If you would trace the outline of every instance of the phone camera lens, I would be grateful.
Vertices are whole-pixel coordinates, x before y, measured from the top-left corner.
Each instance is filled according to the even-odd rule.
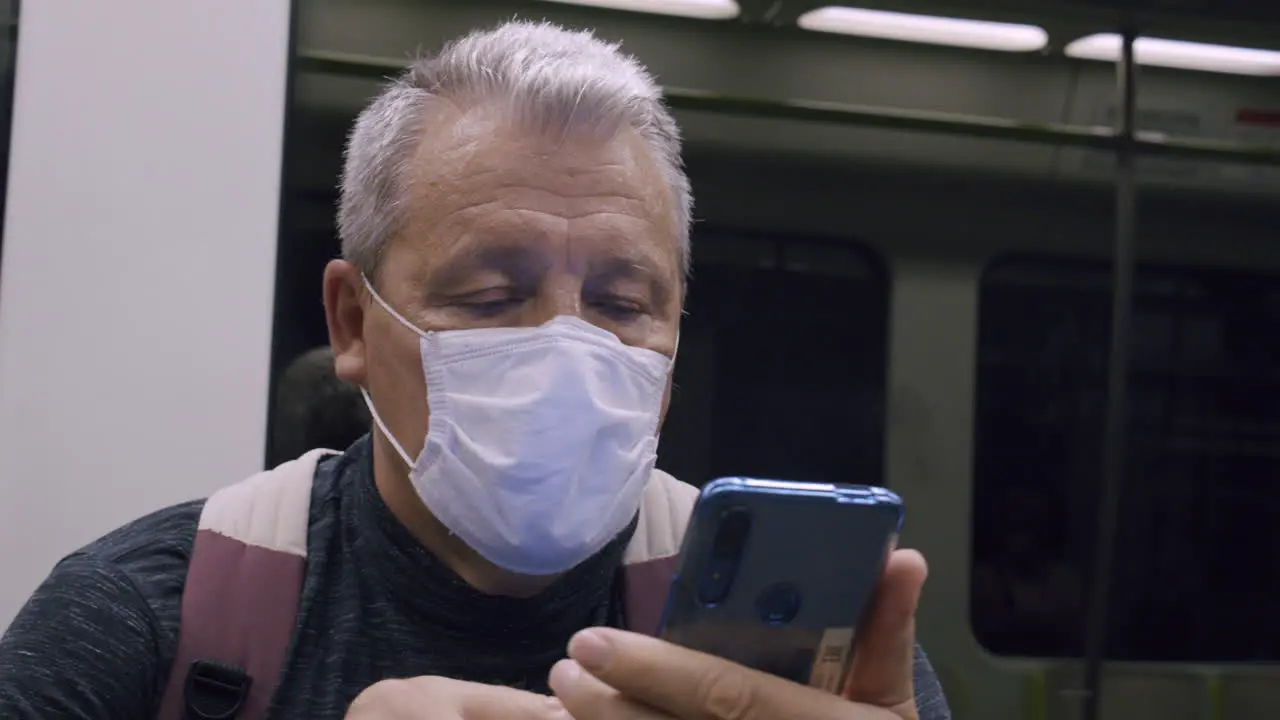
[[[717,534],[714,540],[712,554],[713,558],[736,558],[740,555],[751,525],[750,515],[746,508],[735,507],[727,510],[721,515]]]
[[[791,583],[784,582],[773,585],[765,589],[757,600],[757,607],[762,621],[769,625],[784,625],[790,623],[799,613],[802,603],[802,595],[798,587]]]
[[[715,605],[721,602],[728,596],[737,572],[741,556],[750,527],[750,516],[746,508],[737,507],[726,510],[720,517],[716,535],[712,542],[711,552],[698,587],[698,601],[704,605]]]

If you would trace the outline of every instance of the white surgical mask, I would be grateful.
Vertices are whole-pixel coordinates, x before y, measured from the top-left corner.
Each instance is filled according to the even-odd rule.
[[[518,574],[543,575],[564,572],[595,554],[628,525],[636,513],[655,460],[660,409],[673,360],[657,352],[626,346],[614,335],[574,316],[560,316],[538,327],[424,331],[406,320],[383,300],[366,280],[373,298],[397,321],[417,333],[430,413],[428,430],[421,453],[412,459],[382,421],[366,391],[365,398],[377,425],[410,469],[410,479],[427,508],[450,531],[493,564]]]

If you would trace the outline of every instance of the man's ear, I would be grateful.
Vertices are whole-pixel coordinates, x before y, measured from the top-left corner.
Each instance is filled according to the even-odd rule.
[[[364,336],[364,323],[367,291],[364,286],[360,272],[350,263],[344,260],[333,260],[326,266],[323,279],[323,299],[330,344],[333,350],[335,374],[342,380],[363,387],[365,383],[367,368]]]

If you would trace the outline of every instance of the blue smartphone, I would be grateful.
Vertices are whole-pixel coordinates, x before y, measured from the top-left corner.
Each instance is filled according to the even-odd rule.
[[[716,479],[704,487],[691,517],[664,612],[660,635],[663,639],[830,692],[840,692],[848,670],[855,632],[870,604],[886,560],[900,530],[904,515],[903,502],[892,490],[870,486],[811,483],[737,477]]]

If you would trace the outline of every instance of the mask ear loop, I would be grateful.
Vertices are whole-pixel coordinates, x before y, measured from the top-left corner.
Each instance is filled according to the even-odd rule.
[[[386,301],[382,297],[376,290],[366,276],[361,274],[362,282],[377,304],[402,325],[421,337],[426,338],[430,335],[428,333],[409,321],[398,312]]]
[[[388,429],[378,413],[368,392],[365,388],[361,387],[360,390],[363,398],[377,427],[392,445],[395,450],[409,469],[413,468],[415,464],[403,447]]]
[[[415,463],[400,443],[390,431],[380,416],[366,388],[362,386],[360,391],[374,421],[378,428],[391,444],[408,468],[412,469]],[[400,323],[413,331],[423,338],[427,338],[427,333],[408,321],[388,304],[374,288],[367,276],[362,274],[361,278],[366,288],[377,303],[389,314]]]

